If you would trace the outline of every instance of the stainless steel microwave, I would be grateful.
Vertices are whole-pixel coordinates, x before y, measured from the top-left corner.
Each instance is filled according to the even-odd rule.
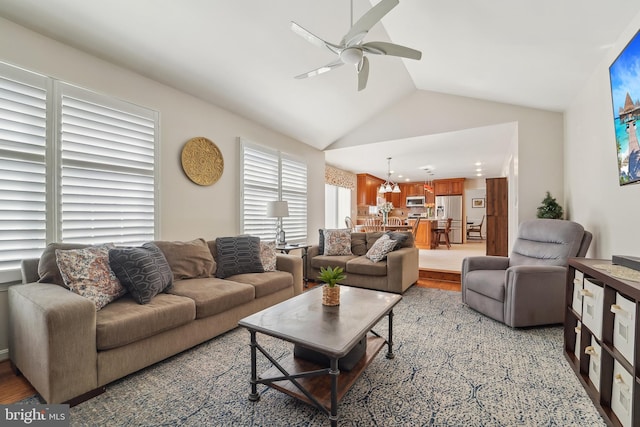
[[[406,205],[407,207],[414,206],[423,206],[425,203],[425,197],[423,196],[408,196],[406,199]]]

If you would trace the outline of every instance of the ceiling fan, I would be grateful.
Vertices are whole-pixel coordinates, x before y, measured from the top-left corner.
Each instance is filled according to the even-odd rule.
[[[317,47],[326,48],[338,56],[338,59],[321,67],[295,77],[299,79],[315,76],[329,71],[345,64],[355,65],[358,75],[358,92],[366,87],[369,71],[369,62],[365,54],[387,55],[420,60],[422,55],[420,51],[396,44],[385,42],[373,42],[361,43],[369,30],[377,23],[391,10],[399,4],[399,0],[382,0],[363,15],[357,22],[353,25],[353,0],[351,4],[352,24],[350,29],[338,45],[326,41],[313,34],[296,23],[291,21],[291,29],[296,33]]]

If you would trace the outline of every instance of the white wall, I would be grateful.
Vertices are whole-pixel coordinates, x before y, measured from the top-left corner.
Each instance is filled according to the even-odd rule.
[[[565,208],[570,219],[577,221],[594,234],[594,238],[588,256],[597,258],[610,259],[612,255],[623,255],[640,256],[638,219],[640,215],[640,184],[619,186],[618,181],[617,164],[611,95],[608,68],[622,50],[640,28],[640,13],[624,31],[573,102],[565,114]],[[634,94],[634,99],[639,98],[640,94]]]
[[[0,60],[104,94],[160,111],[160,177],[159,238],[165,240],[185,240],[201,237],[206,239],[237,234],[240,228],[239,215],[239,136],[298,156],[306,160],[308,167],[308,230],[310,241],[317,242],[317,231],[324,223],[324,153],[318,150],[223,109],[59,43],[0,18]],[[215,142],[223,153],[225,168],[221,179],[212,186],[204,187],[192,183],[183,173],[180,162],[181,149],[186,141],[195,136],[204,136]],[[0,360],[4,355],[1,350],[6,348],[6,287],[0,293]]]

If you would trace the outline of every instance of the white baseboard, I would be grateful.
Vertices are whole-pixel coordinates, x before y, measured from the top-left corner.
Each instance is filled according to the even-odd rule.
[[[9,350],[7,349],[1,349],[0,352],[0,361],[8,360],[9,358]]]

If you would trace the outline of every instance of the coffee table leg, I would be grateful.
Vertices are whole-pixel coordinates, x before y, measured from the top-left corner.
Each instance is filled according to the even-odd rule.
[[[329,374],[331,377],[331,409],[329,418],[331,422],[331,427],[337,427],[338,419],[337,411],[338,401],[338,377],[340,373],[338,366],[338,358],[330,358],[330,369]]]
[[[256,331],[250,331],[251,339],[250,337],[251,359],[251,392],[248,397],[250,401],[257,401],[261,398],[257,392],[257,372],[256,347],[257,343],[256,338]]]
[[[388,339],[387,343],[388,347],[388,351],[386,355],[386,358],[390,359],[394,359],[395,358],[395,354],[393,352],[393,310],[391,310],[388,315],[389,322],[388,333]]]

